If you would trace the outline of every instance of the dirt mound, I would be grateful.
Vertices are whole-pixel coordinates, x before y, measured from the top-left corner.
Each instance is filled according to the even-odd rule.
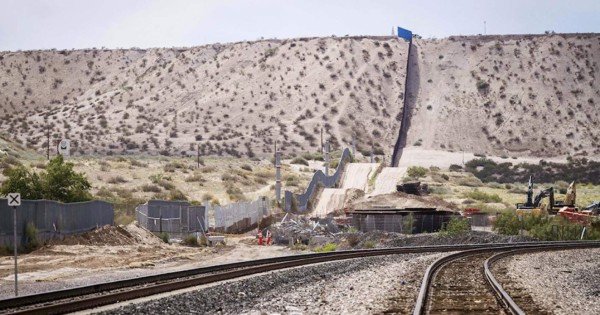
[[[140,244],[153,245],[158,245],[162,243],[162,241],[150,232],[142,228],[135,222],[125,226],[116,226],[106,225],[82,234],[66,236],[63,240],[53,240],[49,242],[49,245],[86,245],[101,246],[105,245],[109,246],[126,245],[136,245]]]
[[[412,195],[401,192],[396,192],[394,193],[374,196],[370,195],[353,203],[349,208],[356,209],[368,209],[377,206],[388,206],[396,208],[420,208],[424,207],[429,208],[436,208],[442,210],[459,210],[456,205],[447,202],[436,196],[420,196]]]

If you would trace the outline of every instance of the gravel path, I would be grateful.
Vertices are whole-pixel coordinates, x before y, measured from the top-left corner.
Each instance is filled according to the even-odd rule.
[[[507,266],[509,276],[530,294],[536,303],[551,311],[555,314],[600,314],[600,249],[576,249],[572,250],[536,253],[516,256],[503,260]]]
[[[137,304],[132,304],[116,309],[102,312],[102,314],[246,314],[254,315],[275,313],[280,314],[370,314],[387,312],[406,313],[411,312],[423,274],[429,263],[448,253],[436,254],[410,254],[356,259],[295,268],[283,271],[269,273],[213,286],[208,286],[197,290]]]

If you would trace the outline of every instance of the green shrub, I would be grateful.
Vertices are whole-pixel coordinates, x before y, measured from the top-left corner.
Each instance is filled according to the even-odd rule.
[[[23,199],[45,199],[66,202],[75,202],[91,200],[92,196],[89,192],[91,185],[84,173],[77,173],[73,170],[74,164],[70,162],[65,162],[61,154],[49,161],[46,170],[38,174],[23,166],[19,166],[5,170],[4,174],[7,178],[0,188],[0,195],[5,195],[11,192],[20,192]]]
[[[37,249],[39,246],[38,234],[38,230],[34,224],[30,222],[31,223],[27,223],[25,232],[26,238],[25,250],[27,251],[31,251]]]
[[[359,235],[356,233],[351,233],[353,234],[349,234],[346,238],[349,245],[349,246],[354,247],[358,244],[360,240],[359,239]]]
[[[163,233],[158,234],[158,237],[165,243],[169,243],[169,234],[165,232],[161,232]]]
[[[197,237],[194,235],[189,235],[185,237],[182,242],[183,245],[195,247],[199,246],[199,243]]]
[[[473,177],[468,177],[466,178],[461,178],[457,180],[457,184],[461,186],[474,187],[478,187],[483,186],[483,182],[477,178]]]
[[[462,170],[464,168],[461,166],[456,164],[452,164],[449,166],[449,170],[452,171],[457,172]]]
[[[364,242],[363,247],[369,249],[374,248],[375,246],[375,241],[371,240],[368,240]]]
[[[453,217],[440,231],[440,235],[443,236],[452,236],[464,234],[468,233],[470,231],[470,227],[468,222],[469,221],[463,218],[459,218]]]
[[[428,170],[426,168],[418,166],[412,166],[407,169],[407,175],[411,178],[417,179],[423,177],[427,174]]]
[[[315,251],[318,252],[329,252],[336,251],[337,247],[337,245],[333,243],[328,243],[320,247],[316,248]]]
[[[469,192],[463,193],[464,197],[480,201],[487,203],[491,203],[492,202],[497,203],[502,202],[502,201],[501,197],[496,194],[489,194],[484,192],[477,189],[474,190]]]

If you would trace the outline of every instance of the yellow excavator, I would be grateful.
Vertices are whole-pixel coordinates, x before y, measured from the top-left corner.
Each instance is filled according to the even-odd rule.
[[[545,212],[548,212],[548,209],[553,207],[541,203],[543,198],[549,198],[549,204],[554,206],[554,191],[553,187],[546,188],[539,191],[537,195],[533,199],[533,176],[530,176],[528,184],[527,199],[526,203],[516,203],[516,214],[521,215],[527,213],[531,213],[535,215],[538,215]]]

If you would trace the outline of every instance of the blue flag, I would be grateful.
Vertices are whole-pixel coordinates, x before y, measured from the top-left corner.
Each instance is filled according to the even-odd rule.
[[[397,36],[404,39],[408,41],[411,41],[412,37],[412,32],[409,30],[398,27],[397,30]]]

